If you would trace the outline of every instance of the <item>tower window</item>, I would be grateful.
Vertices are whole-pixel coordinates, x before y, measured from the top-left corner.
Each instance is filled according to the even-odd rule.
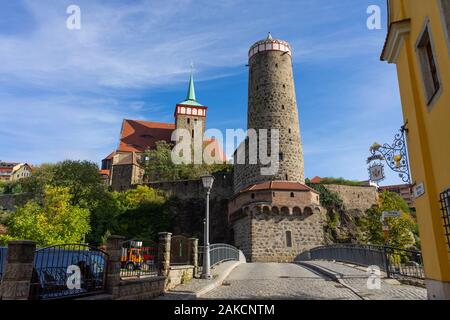
[[[187,124],[190,124],[190,118],[187,118]]]
[[[194,130],[192,130],[192,138],[194,138]]]
[[[286,246],[289,248],[293,247],[292,246],[292,235],[291,231],[286,231]]]
[[[285,110],[285,106],[283,105],[281,106],[282,110]]]
[[[290,135],[291,133],[291,129],[289,127],[288,131]]]
[[[418,41],[417,47],[417,51],[422,74],[422,79],[424,84],[426,100],[428,105],[432,102],[437,93],[441,87],[439,78],[438,67],[436,63],[433,46],[428,23]]]
[[[255,194],[253,192],[251,195],[252,200],[253,199],[255,198]]]
[[[282,161],[283,161],[284,157],[283,153],[279,153],[279,160]]]
[[[278,68],[278,64],[275,64],[275,67]]]
[[[286,88],[286,86],[287,85],[283,84],[283,88]]]
[[[291,198],[294,198],[295,197],[295,193],[293,192],[291,192],[290,195]]]

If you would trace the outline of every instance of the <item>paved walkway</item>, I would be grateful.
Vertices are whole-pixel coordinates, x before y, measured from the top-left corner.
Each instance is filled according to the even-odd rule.
[[[326,279],[318,274],[298,265],[292,264],[266,263],[250,263],[238,265],[224,282],[222,286],[217,288],[202,296],[201,299],[254,299],[293,300],[302,299],[306,300],[321,299],[350,300],[353,299],[360,299],[355,293],[336,282]]]
[[[367,286],[368,274],[366,268],[351,265],[342,263],[327,261],[312,261],[305,263],[308,264],[315,265],[339,275],[341,283],[349,287],[359,296],[365,300],[427,300],[427,292],[425,288],[402,284],[395,280],[384,278],[381,279],[381,288],[370,290]]]
[[[187,284],[180,285],[161,296],[156,299],[158,300],[190,300],[197,299],[197,296],[212,289],[216,287],[221,285],[223,281],[230,273],[239,263],[235,261],[229,261],[220,264],[212,268],[211,273],[214,278],[210,280],[198,279],[193,279]]]

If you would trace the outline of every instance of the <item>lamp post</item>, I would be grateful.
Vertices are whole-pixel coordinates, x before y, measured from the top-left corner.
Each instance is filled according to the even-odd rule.
[[[209,199],[212,186],[214,182],[214,177],[209,174],[202,176],[203,185],[206,190],[206,217],[204,227],[204,253],[203,258],[202,279],[211,279],[210,268],[210,262],[209,239]]]

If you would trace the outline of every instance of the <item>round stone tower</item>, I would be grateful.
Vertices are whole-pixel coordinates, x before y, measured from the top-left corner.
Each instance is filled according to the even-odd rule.
[[[237,149],[234,156],[234,195],[230,200],[228,206],[228,216],[233,236],[234,245],[242,250],[248,261],[259,262],[292,262],[299,253],[324,244],[324,211],[320,205],[320,194],[304,184],[304,166],[293,74],[290,44],[284,41],[273,39],[269,33],[268,39],[256,42],[249,50],[248,137]],[[255,136],[251,129],[255,130],[258,137],[258,145],[263,145],[261,138],[277,129],[279,133],[279,151],[270,148],[270,141],[267,147],[272,162],[279,164],[277,169],[267,161],[267,157],[255,159],[254,155],[249,156],[249,151],[254,150]],[[268,166],[274,169],[267,171]]]
[[[286,181],[304,183],[304,164],[296,98],[292,64],[291,47],[286,41],[275,39],[269,34],[267,39],[259,41],[252,45],[248,53],[249,61],[248,118],[248,129],[255,129],[258,133],[260,129],[268,129],[268,136],[270,140],[270,129],[279,129],[279,169],[277,174],[269,176],[260,174],[261,167],[267,167],[259,162],[255,165],[248,165],[248,155],[245,166],[237,166],[235,181],[235,192],[249,185],[267,181]],[[267,148],[270,154],[270,141]]]

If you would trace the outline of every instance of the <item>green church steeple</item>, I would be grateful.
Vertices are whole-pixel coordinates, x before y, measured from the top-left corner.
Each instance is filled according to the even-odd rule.
[[[191,70],[189,84],[186,100],[180,103],[180,104],[187,105],[198,106],[202,106],[201,104],[197,102],[195,92],[195,88],[193,74],[192,67],[191,65]]]

